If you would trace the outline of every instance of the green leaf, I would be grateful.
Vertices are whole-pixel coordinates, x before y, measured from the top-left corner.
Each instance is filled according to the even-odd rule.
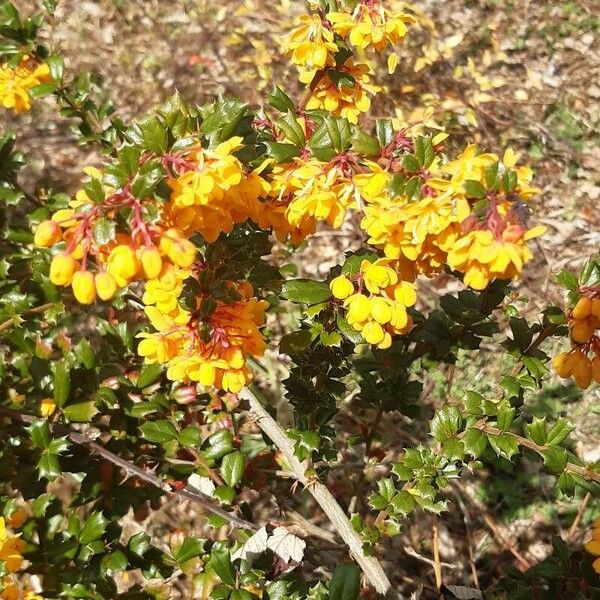
[[[101,182],[98,178],[91,177],[84,185],[83,187],[86,194],[94,203],[99,204],[103,202],[105,198],[105,192]]]
[[[62,409],[62,412],[69,421],[78,422],[88,422],[92,420],[95,415],[99,412],[93,400],[72,404]]]
[[[561,271],[556,277],[557,283],[563,287],[569,290],[574,291],[578,290],[579,286],[578,278],[574,273],[567,271]]]
[[[146,552],[151,548],[151,538],[145,532],[141,532],[134,535],[129,539],[128,543],[128,547],[136,556],[143,557]]]
[[[235,576],[230,553],[227,551],[214,551],[211,555],[210,564],[223,583],[231,586],[235,586]]]
[[[123,552],[119,550],[115,550],[103,558],[102,563],[103,567],[108,574],[112,574],[120,572],[127,570],[129,564],[126,556]]]
[[[381,147],[384,148],[389,145],[392,141],[394,134],[393,125],[391,119],[376,119],[376,136],[378,140]]]
[[[288,162],[300,154],[300,150],[298,146],[289,143],[271,142],[265,142],[268,153],[279,163],[283,163]]]
[[[207,439],[209,446],[205,451],[205,455],[208,459],[217,460],[234,450],[233,445],[233,436],[231,432],[224,429],[213,434]]]
[[[175,427],[170,421],[164,420],[158,420],[145,423],[139,427],[143,438],[154,443],[165,443],[177,439],[178,435],[177,429]]]
[[[503,456],[509,460],[510,460],[513,455],[518,453],[519,449],[518,442],[515,436],[509,433],[502,433],[504,434],[496,435],[488,434],[488,439],[490,444],[498,456]]]
[[[234,487],[241,481],[245,468],[245,457],[240,451],[235,451],[223,457],[220,469],[221,476],[227,485]]]
[[[329,600],[358,600],[360,591],[360,572],[357,566],[349,563],[338,564],[335,569],[332,577],[329,594]]]
[[[54,393],[53,397],[54,401],[58,407],[64,406],[68,399],[70,394],[70,372],[64,361],[55,363],[53,371],[53,379]]]
[[[32,97],[37,99],[45,97],[54,93],[58,89],[54,83],[44,83],[29,89],[29,93]]]
[[[192,447],[196,446],[200,443],[201,439],[201,432],[199,428],[194,426],[188,426],[180,432],[178,436],[178,440],[180,444],[186,447]]]
[[[555,474],[561,474],[565,469],[567,463],[568,457],[567,451],[562,448],[554,447],[550,446],[540,452],[544,460],[544,464],[549,471]]]
[[[40,449],[46,449],[50,444],[52,438],[49,425],[47,420],[43,420],[35,420],[30,426],[26,428],[35,446]]]
[[[159,364],[150,364],[143,367],[141,372],[136,383],[136,387],[143,389],[153,384],[161,378],[163,371],[163,366]]]
[[[336,325],[339,331],[343,336],[354,344],[366,343],[360,332],[356,330],[350,325],[346,319],[339,315],[338,315],[336,319]]]
[[[488,442],[486,436],[480,430],[472,428],[466,431],[462,439],[465,452],[471,455],[475,458],[478,458],[485,451]]]
[[[45,478],[52,480],[62,474],[62,470],[58,458],[57,454],[43,454],[40,459],[37,465],[37,470],[38,468],[40,478]]]
[[[327,283],[306,279],[297,279],[284,282],[282,289],[281,295],[289,301],[311,305],[327,301],[331,298],[331,292]]]
[[[282,337],[279,344],[279,352],[285,354],[289,354],[291,355],[300,353],[308,347],[313,341],[314,337],[311,331],[307,329],[297,330],[299,331],[290,332]]]
[[[574,429],[570,423],[565,419],[559,418],[553,425],[550,429],[547,436],[547,444],[553,446],[558,446],[567,439],[570,434]]]
[[[64,57],[57,55],[52,55],[44,59],[49,68],[51,76],[55,82],[59,82],[62,80],[64,73]]]
[[[102,217],[96,221],[93,227],[93,232],[94,238],[97,244],[102,245],[108,244],[110,242],[115,239],[116,231],[116,223],[112,220]]]
[[[471,180],[469,179],[464,182],[464,186],[465,192],[468,197],[475,198],[482,198],[486,197],[486,190],[480,182],[476,180]]]
[[[241,589],[236,589],[238,590],[235,590],[231,593],[230,600],[252,600],[257,597],[253,595],[249,592],[245,590]]]
[[[102,512],[92,512],[87,518],[85,523],[79,534],[78,539],[81,544],[87,544],[100,538],[104,533],[109,522],[103,515]]]
[[[277,85],[273,85],[271,92],[267,96],[267,102],[279,111],[283,113],[294,110],[294,103],[286,93]]]
[[[547,441],[547,430],[546,421],[545,417],[543,418],[534,417],[532,423],[527,424],[527,429],[530,437],[536,444],[541,445],[545,445]]]
[[[204,549],[204,545],[202,541],[196,538],[190,537],[186,537],[181,545],[173,557],[181,567],[184,563],[202,554]]]
[[[497,425],[499,429],[503,432],[507,431],[510,427],[514,419],[515,415],[515,409],[511,407],[508,401],[503,400],[499,403],[498,407],[497,418]]]
[[[381,150],[378,140],[374,137],[367,134],[357,128],[354,133],[351,139],[352,149],[358,153],[365,156],[374,156],[379,154]]]
[[[404,156],[403,163],[403,167],[411,173],[416,173],[420,171],[421,167],[418,159],[413,155],[409,155]]]
[[[168,139],[166,130],[164,126],[156,116],[148,116],[137,124],[137,128],[141,136],[144,147],[149,150],[157,154],[163,154],[167,149]]]
[[[458,409],[453,406],[446,406],[436,411],[436,412],[430,423],[430,430],[433,437],[439,441],[444,441],[455,436],[458,432],[462,423],[462,418]]]
[[[298,116],[291,110],[286,113],[285,116],[277,120],[276,124],[290,142],[297,147],[303,147],[306,141],[303,129],[297,120]]]
[[[94,368],[95,360],[95,353],[87,339],[83,339],[74,347],[74,354],[77,359],[81,365],[88,369]]]

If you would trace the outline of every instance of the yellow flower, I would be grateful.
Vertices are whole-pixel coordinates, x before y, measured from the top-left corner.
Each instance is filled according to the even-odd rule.
[[[96,297],[96,290],[93,272],[85,271],[78,271],[73,274],[72,285],[74,295],[78,302],[82,304],[89,304],[93,303]]]
[[[31,107],[31,99],[29,93],[30,89],[39,85],[51,81],[50,71],[48,65],[44,63],[36,64],[34,60],[27,56],[23,56],[20,65],[16,67],[11,67],[7,65],[0,66],[0,102],[4,108],[11,109],[17,113],[27,112]]]
[[[52,398],[45,398],[41,400],[39,412],[41,417],[49,417],[55,412],[56,408],[56,404]]]
[[[34,235],[34,245],[42,247],[49,247],[59,242],[62,238],[62,232],[59,225],[53,220],[46,220],[39,224]]]
[[[25,542],[17,536],[12,536],[8,534],[4,517],[0,517],[0,561],[4,561],[5,566],[9,573],[13,573],[21,569],[23,561],[22,551],[25,549]]]
[[[340,275],[332,280],[330,284],[330,288],[334,297],[338,299],[344,299],[354,293],[354,286],[350,280],[345,275]]]
[[[385,7],[383,2],[376,2],[372,3],[359,3],[352,15],[335,11],[326,15],[333,25],[334,31],[342,37],[347,38],[351,44],[357,48],[364,49],[371,47],[377,52],[381,52],[389,45],[395,45],[402,41],[407,32],[407,23],[415,23],[416,21],[410,14],[392,12]]]
[[[291,57],[292,62],[301,68],[300,80],[306,84],[310,83],[318,70],[335,64],[333,56],[339,49],[334,42],[334,33],[323,22],[318,15],[302,15],[300,19],[301,25],[290,32],[284,47],[285,55]]]
[[[600,575],[600,519],[597,519],[595,523],[592,538],[585,546],[586,551],[591,554],[599,557],[593,563],[593,567],[596,572]]]
[[[50,280],[54,285],[65,286],[70,285],[75,271],[78,267],[78,263],[76,262],[71,254],[62,253],[53,257],[50,268]]]
[[[348,59],[344,64],[336,67],[335,71],[338,75],[336,81],[327,73],[321,78],[315,87],[305,107],[309,110],[317,109],[325,110],[336,116],[347,118],[351,123],[357,123],[360,114],[368,111],[371,105],[371,100],[369,96],[378,93],[382,89],[378,86],[370,83],[369,68],[365,63],[355,63],[352,59]]]
[[[115,279],[111,273],[105,271],[97,273],[94,278],[95,287],[99,298],[104,301],[108,301],[112,299],[117,291],[118,287]]]
[[[180,282],[185,279],[185,275],[165,273],[165,281],[160,285],[152,285],[156,280],[148,282],[144,300],[147,314],[156,332],[139,334],[141,341],[138,347],[138,353],[145,358],[145,363],[161,363],[167,365],[167,377],[172,380],[185,382],[190,381],[236,393],[251,381],[253,375],[246,365],[246,356],[261,356],[267,347],[258,327],[264,322],[264,312],[268,304],[264,301],[250,297],[251,287],[243,283],[230,285],[243,297],[230,305],[218,300],[214,311],[210,316],[202,316],[199,311],[190,312],[182,309],[176,301],[181,289]],[[176,302],[165,302],[165,296]],[[172,289],[165,289],[171,284]],[[203,300],[199,297],[198,304]]]

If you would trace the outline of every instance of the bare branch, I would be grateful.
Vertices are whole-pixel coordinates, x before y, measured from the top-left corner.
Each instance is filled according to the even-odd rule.
[[[239,527],[255,531],[259,528],[254,524],[223,509],[209,496],[188,484],[180,489],[150,472],[118,456],[87,436],[66,427],[54,424],[49,424],[53,434],[66,435],[70,441],[85,448],[91,453],[96,455],[120,468],[127,477],[135,477],[173,496],[192,501],[208,511],[227,519],[230,523]],[[0,407],[0,416],[8,417],[12,422],[28,425],[35,421],[36,417],[7,408]]]
[[[404,600],[403,596],[395,591],[377,559],[364,553],[361,538],[353,528],[348,518],[334,497],[325,485],[307,476],[305,468],[295,455],[293,443],[283,430],[264,408],[256,396],[249,388],[245,388],[238,396],[249,402],[251,411],[255,416],[259,426],[281,452],[291,472],[297,481],[304,485],[328,517],[338,533],[349,548],[351,554],[362,570],[367,580],[375,589],[379,593],[398,600]]]

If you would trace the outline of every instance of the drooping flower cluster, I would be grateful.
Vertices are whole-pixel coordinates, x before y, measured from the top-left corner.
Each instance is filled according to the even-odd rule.
[[[597,557],[594,561],[592,566],[596,572],[600,575],[600,519],[597,519],[595,523],[592,538],[585,546],[586,550],[591,554]]]
[[[28,56],[24,56],[21,60],[20,64],[14,67],[7,64],[0,66],[0,103],[4,108],[11,109],[16,113],[22,113],[31,109],[31,99],[30,90],[35,87],[51,81],[51,77],[49,68],[47,64],[38,62]]]
[[[409,331],[414,323],[406,309],[416,303],[416,290],[412,283],[400,279],[392,259],[378,259],[373,262],[366,260],[362,260],[359,273],[353,277],[341,275],[333,279],[329,285],[335,298],[343,301],[343,305],[347,310],[346,317],[348,322],[355,330],[360,332],[365,341],[382,349],[390,347],[393,335],[403,334]]]
[[[570,335],[573,347],[569,352],[563,352],[555,357],[552,364],[557,373],[564,378],[572,377],[578,387],[585,389],[594,381],[600,384],[600,338],[597,333],[600,328],[600,290],[592,290],[590,294],[581,296],[574,307],[569,316]]]
[[[246,364],[247,356],[259,357],[263,354],[266,346],[259,329],[263,322],[267,302],[253,297],[252,287],[246,282],[229,283],[231,288],[240,298],[230,304],[218,300],[212,311],[207,313],[203,308],[204,295],[200,294],[195,297],[196,308],[192,310],[183,309],[178,301],[186,279],[193,276],[192,272],[168,266],[158,278],[147,283],[143,300],[147,305],[145,311],[156,332],[141,332],[138,350],[147,363],[167,364],[167,378],[176,381],[193,381],[205,386],[214,386],[227,391],[238,392],[252,380],[252,374]]]
[[[62,243],[63,248],[53,256],[50,271],[50,279],[56,285],[67,287],[71,285],[76,299],[83,304],[92,304],[97,296],[102,300],[110,300],[118,290],[139,279],[149,279],[157,277],[166,262],[181,267],[190,267],[196,257],[196,248],[177,228],[168,228],[148,222],[146,214],[153,201],[143,202],[132,195],[128,188],[115,191],[104,185],[105,198],[99,202],[93,202],[84,189],[77,193],[75,200],[70,202],[70,208],[56,211],[50,219],[39,224],[34,234],[34,243],[41,247],[51,247]],[[114,223],[109,220],[114,218],[116,210],[129,207],[132,214],[129,231],[113,233]],[[101,186],[102,173],[95,168],[86,168],[87,174]]]

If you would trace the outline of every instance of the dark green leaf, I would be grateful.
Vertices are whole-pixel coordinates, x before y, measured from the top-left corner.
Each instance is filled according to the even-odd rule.
[[[68,399],[70,394],[70,372],[67,367],[65,361],[55,363],[53,371],[54,371],[53,377],[54,393],[53,398],[56,405],[60,407],[64,406]]]
[[[327,283],[306,279],[297,279],[284,282],[281,294],[284,298],[293,302],[311,305],[327,301],[331,298],[331,292]]]
[[[143,438],[151,442],[160,444],[171,441],[177,438],[178,434],[177,430],[171,422],[166,420],[161,420],[157,421],[153,421],[145,423],[139,427]]]
[[[230,487],[234,487],[241,481],[245,467],[245,457],[241,452],[236,451],[224,456],[221,463],[220,472],[223,479]]]
[[[214,551],[211,555],[210,564],[223,583],[231,586],[235,586],[235,576],[230,554],[228,551]]]
[[[329,600],[358,600],[360,591],[360,570],[353,564],[348,563],[344,564],[338,564],[335,569],[332,578],[329,594]]]
[[[163,372],[163,366],[160,364],[151,364],[144,366],[141,372],[135,385],[140,389],[145,388],[153,384],[160,379]]]
[[[79,541],[83,544],[87,544],[100,538],[104,533],[109,521],[103,516],[102,512],[92,512],[87,518],[85,523],[79,534]]]

